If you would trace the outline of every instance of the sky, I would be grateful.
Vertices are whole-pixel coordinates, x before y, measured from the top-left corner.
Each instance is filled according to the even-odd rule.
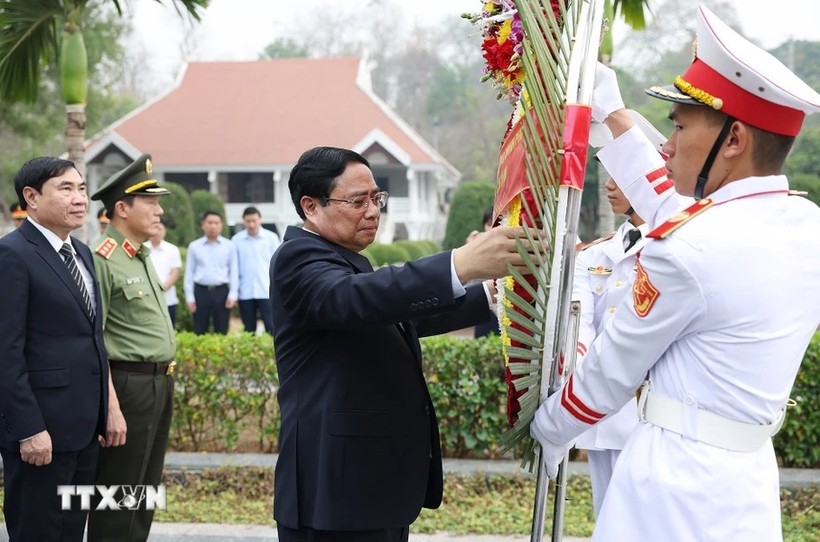
[[[151,0],[133,0],[127,5],[135,28],[129,48],[152,68],[155,83],[150,87],[157,89],[171,85],[183,59],[200,60],[255,60],[264,47],[284,32],[292,31],[292,24],[309,10],[319,6],[333,7],[340,4],[324,0],[212,0],[200,23],[185,36],[185,28],[169,0],[161,4]],[[744,34],[763,47],[774,47],[790,38],[820,41],[820,0],[728,0],[736,9]],[[479,11],[482,5],[481,0],[394,0],[410,19],[421,24],[432,24],[446,17],[458,18],[461,13]],[[365,9],[370,0],[345,0],[346,9],[359,4]],[[616,25],[613,34],[616,41],[628,31],[623,25]],[[657,7],[663,0],[650,0],[650,7]],[[691,2],[694,15],[698,0],[678,0]],[[470,25],[465,21],[465,36]]]

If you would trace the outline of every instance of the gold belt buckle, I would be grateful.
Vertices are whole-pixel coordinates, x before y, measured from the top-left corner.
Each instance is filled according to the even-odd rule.
[[[176,366],[176,362],[175,361],[171,361],[168,366],[166,371],[166,375],[171,376],[169,375],[173,375]]]

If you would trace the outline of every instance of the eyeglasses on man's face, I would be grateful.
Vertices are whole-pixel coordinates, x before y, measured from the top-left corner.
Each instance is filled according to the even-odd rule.
[[[348,199],[344,199],[325,197],[317,198],[325,202],[334,201],[347,204],[347,205],[356,210],[365,210],[371,202],[373,203],[376,208],[381,209],[385,207],[389,196],[389,192],[382,191],[371,196],[363,195]]]

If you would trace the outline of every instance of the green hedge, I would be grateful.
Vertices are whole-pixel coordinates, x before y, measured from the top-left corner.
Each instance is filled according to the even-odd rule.
[[[820,408],[818,408],[818,397],[820,397],[820,333],[816,333],[813,338],[805,355],[792,392],[791,397],[796,404],[788,408],[785,421],[779,433],[774,437],[773,442],[777,454],[784,466],[806,468],[820,468]]]
[[[408,254],[411,261],[425,256],[429,254],[427,248],[419,241],[403,240],[399,240],[392,243],[395,245],[404,248]]]
[[[446,457],[469,457],[496,458],[501,435],[506,427],[506,386],[504,378],[504,363],[501,351],[501,339],[497,336],[469,339],[446,335],[421,339],[425,371],[431,396],[439,419],[442,451]]]
[[[176,387],[170,445],[173,450],[198,451],[275,451],[279,425],[279,412],[275,397],[278,382],[270,337],[242,334],[197,336],[187,332],[178,334],[177,366],[175,371]],[[439,419],[443,452],[447,457],[497,457],[497,444],[505,423],[504,404],[505,390],[503,366],[500,356],[500,339],[496,336],[479,339],[465,339],[453,336],[423,338],[421,342],[430,391]]]
[[[266,334],[257,336],[243,333],[226,335],[208,334],[199,336],[186,332],[177,334],[178,343],[176,359],[174,409],[169,447],[176,450],[203,451],[257,451],[270,452],[275,450],[279,427],[279,412],[275,396],[278,385],[271,337]]]
[[[411,259],[410,255],[406,249],[393,243],[391,244],[371,243],[366,249],[368,255],[375,261],[374,266],[377,267],[390,264],[406,262]]]
[[[170,447],[177,450],[208,451],[275,451],[279,425],[279,414],[275,396],[278,381],[270,337],[245,334],[195,336],[190,333],[179,333],[174,414]],[[421,339],[426,377],[439,420],[443,453],[448,457],[497,458],[499,438],[506,427],[505,405],[506,395],[500,338],[496,335],[475,340],[446,335]],[[818,370],[820,366],[820,334],[816,334],[811,344],[791,394],[797,405],[789,409],[786,422],[774,441],[778,457],[784,466],[820,468],[820,413],[816,399],[820,393]]]
[[[368,258],[373,266],[378,267],[386,265],[406,262],[437,253],[441,251],[440,245],[434,241],[428,240],[399,240],[389,244],[373,243],[361,251],[361,254]]]
[[[184,281],[187,257],[187,245],[179,247],[181,258],[181,263],[180,274],[175,286],[179,303],[177,306],[174,326],[176,331],[180,332],[193,331],[193,314],[188,310],[187,303],[184,291]]]

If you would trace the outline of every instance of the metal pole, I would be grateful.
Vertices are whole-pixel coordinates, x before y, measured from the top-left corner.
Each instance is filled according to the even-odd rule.
[[[546,511],[549,479],[546,473],[542,455],[539,449],[538,455],[539,455],[535,498],[533,509],[533,519],[531,535],[531,542],[543,542],[543,537]]]
[[[555,483],[555,491],[553,511],[553,518],[551,538],[552,542],[561,542],[563,537],[564,514],[566,495],[566,475],[568,464],[568,453],[559,466],[557,477]]]
[[[531,542],[542,542],[543,538],[549,481],[541,452],[539,451],[537,481],[533,512],[533,528],[531,536]],[[555,493],[553,507],[553,519],[551,529],[551,542],[560,542],[563,536],[564,514],[566,495],[566,484],[569,454],[567,453],[560,464],[555,484]],[[570,304],[566,348],[567,374],[571,374],[574,370],[576,361],[577,351],[576,347],[580,322],[581,301],[573,300]]]

